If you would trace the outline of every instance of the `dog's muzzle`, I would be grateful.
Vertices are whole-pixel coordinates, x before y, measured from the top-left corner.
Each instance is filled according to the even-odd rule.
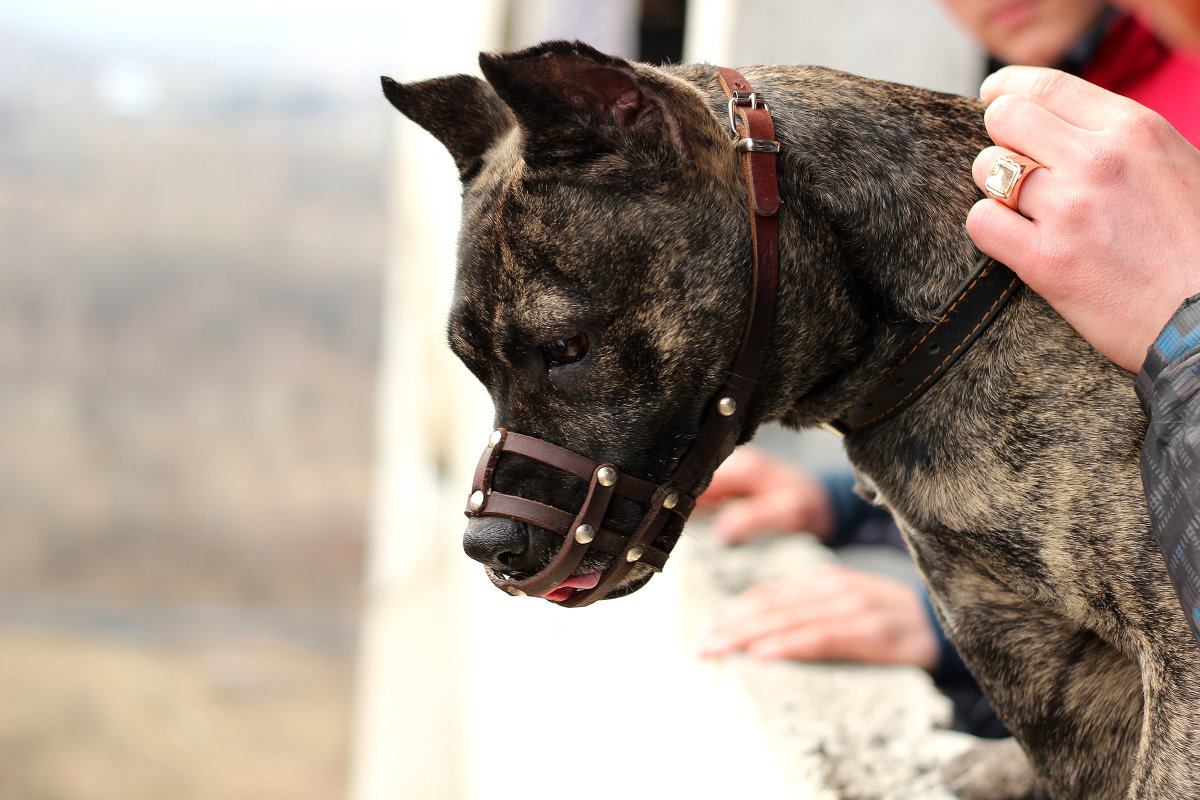
[[[538,438],[500,429],[492,435],[476,469],[466,512],[468,516],[495,516],[525,522],[563,536],[563,543],[552,561],[538,573],[525,579],[513,579],[488,566],[487,574],[495,585],[513,595],[544,595],[568,578],[591,550],[606,554],[613,560],[593,589],[578,592],[560,604],[570,606],[588,605],[617,588],[637,563],[661,572],[669,554],[669,546],[655,547],[655,540],[671,513],[685,521],[695,506],[694,498],[668,485],[660,486],[621,472],[613,464],[603,464]],[[526,457],[589,482],[587,494],[579,511],[574,514],[533,500],[496,491],[491,483],[498,460],[506,452]],[[633,534],[626,537],[602,526],[611,499],[618,495],[643,504],[647,509]]]
[[[527,523],[564,537],[562,545],[549,564],[528,578],[512,578],[487,567],[488,576],[497,587],[516,595],[545,595],[570,576],[590,551],[605,553],[612,559],[594,588],[577,590],[560,604],[572,607],[589,605],[618,588],[638,563],[661,572],[671,545],[656,546],[655,541],[671,514],[685,521],[692,511],[700,485],[735,447],[741,431],[738,424],[749,402],[764,361],[774,320],[778,270],[778,190],[774,159],[779,150],[769,109],[742,75],[731,69],[719,68],[719,83],[729,99],[730,118],[747,190],[753,258],[752,283],[747,320],[739,348],[723,382],[707,406],[695,439],[670,476],[660,485],[624,473],[614,464],[602,463],[544,440],[503,429],[494,431],[477,467],[466,511],[468,517],[495,516]],[[491,482],[498,462],[505,452],[524,456],[589,482],[587,495],[579,511],[571,512],[532,500],[495,491]],[[612,497],[620,496],[643,504],[647,509],[631,535],[622,535],[602,526]]]

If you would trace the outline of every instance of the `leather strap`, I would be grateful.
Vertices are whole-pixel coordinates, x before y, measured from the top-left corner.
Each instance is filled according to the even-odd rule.
[[[720,463],[735,444],[728,440],[737,433],[737,425],[754,391],[766,354],[775,317],[779,265],[778,220],[776,213],[780,203],[775,161],[778,149],[769,108],[740,73],[730,68],[718,68],[719,84],[729,99],[731,122],[736,119],[738,124],[733,133],[739,137],[740,164],[747,193],[753,261],[748,315],[740,344],[723,386],[718,389],[704,416],[696,439],[677,467],[670,482],[693,493],[703,477]],[[774,150],[758,150],[745,146],[745,142],[772,143]],[[724,414],[723,398],[733,402],[733,414]]]
[[[486,573],[495,585],[511,594],[546,594],[568,578],[591,549],[614,556],[614,566],[624,565],[622,575],[637,561],[661,572],[669,553],[647,541],[633,541],[601,526],[611,498],[616,494],[651,506],[659,488],[652,483],[619,472],[614,466],[598,462],[546,441],[500,428],[493,434],[478,463],[466,512],[467,516],[495,516],[525,522],[564,536],[564,541],[553,561],[535,575],[522,579],[514,579],[488,568]],[[493,490],[492,480],[499,458],[506,453],[527,457],[589,481],[589,490],[580,511],[575,515],[530,499]],[[686,519],[695,506],[691,497],[678,497],[670,509]],[[578,536],[576,532],[585,525],[591,529],[586,536]],[[629,552],[639,546],[638,558],[629,559]]]
[[[1021,281],[1006,265],[984,256],[974,271],[956,290],[951,300],[940,309],[936,323],[912,336],[902,358],[842,417],[830,423],[830,427],[842,434],[866,429],[892,416],[914,402],[936,383],[988,326],[1021,285]]]
[[[591,548],[612,555],[612,562],[593,589],[576,592],[560,604],[573,607],[590,605],[620,585],[636,562],[661,571],[671,546],[655,547],[655,541],[671,513],[685,521],[694,508],[700,482],[734,448],[740,420],[755,389],[768,346],[775,315],[779,255],[777,211],[780,203],[774,158],[779,151],[769,109],[739,72],[723,68],[718,70],[719,83],[729,99],[729,113],[747,192],[753,260],[749,307],[742,339],[724,382],[706,408],[696,438],[666,482],[661,487],[619,471],[615,465],[603,464],[543,440],[502,429],[495,432],[477,467],[466,512],[468,516],[497,516],[522,521],[562,535],[565,541],[550,564],[535,575],[518,580],[487,570],[492,583],[513,594],[546,594],[568,578]],[[590,482],[587,498],[575,516],[552,506],[493,490],[492,481],[499,458],[506,453],[531,458]],[[634,533],[627,538],[600,527],[612,496],[619,495],[646,504],[647,510]]]

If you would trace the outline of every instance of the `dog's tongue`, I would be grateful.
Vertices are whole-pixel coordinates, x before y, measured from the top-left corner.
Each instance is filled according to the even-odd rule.
[[[576,590],[588,590],[596,587],[600,580],[602,573],[598,571],[569,577],[548,593],[544,595],[546,599],[557,602],[564,600],[572,596]]]

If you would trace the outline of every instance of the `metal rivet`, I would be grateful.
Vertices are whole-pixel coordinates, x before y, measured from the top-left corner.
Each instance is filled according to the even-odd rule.
[[[630,562],[636,562],[641,558],[644,552],[644,547],[638,546],[633,548],[626,553],[626,560]]]
[[[489,440],[489,444],[492,446],[498,445],[503,437],[502,430],[497,429],[490,435]]]
[[[591,542],[594,538],[595,534],[595,530],[593,526],[588,524],[581,524],[575,529],[574,536],[575,540],[580,544],[586,544]]]
[[[526,596],[526,593],[523,591],[514,587],[509,587],[506,591],[512,596],[519,597]]]
[[[478,512],[483,506],[486,499],[484,492],[480,490],[476,490],[469,496],[469,508],[473,511]]]
[[[610,487],[616,482],[618,475],[616,469],[606,466],[599,469],[596,476],[599,484],[606,487]]]
[[[667,509],[671,509],[675,507],[679,500],[679,494],[673,491],[665,496],[662,502],[662,506]]]
[[[718,412],[723,416],[732,416],[737,410],[737,402],[731,397],[722,397],[718,403]]]

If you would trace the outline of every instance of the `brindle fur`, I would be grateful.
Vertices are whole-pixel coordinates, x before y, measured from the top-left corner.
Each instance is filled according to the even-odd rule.
[[[480,57],[488,82],[462,75],[406,86],[384,81],[389,100],[447,144],[461,172],[464,192],[457,289],[449,326],[450,346],[487,387],[495,403],[496,424],[546,439],[659,483],[687,446],[741,334],[748,301],[750,249],[745,195],[714,69],[708,66],[651,67],[605,56],[583,45],[558,42],[510,55]],[[1022,289],[990,329],[920,401],[891,420],[845,438],[864,492],[894,512],[949,634],[1023,748],[1041,786],[1053,798],[1200,798],[1200,651],[1189,633],[1149,528],[1137,465],[1146,425],[1127,374],[1091,349],[1033,293]],[[810,67],[753,67],[742,71],[770,102],[779,140],[781,267],[778,314],[767,364],[740,437],[743,442],[766,420],[801,429],[835,418],[874,384],[919,323],[927,323],[978,257],[962,223],[979,194],[970,177],[971,161],[988,142],[977,102]],[[479,517],[467,527],[467,551],[503,570],[529,575],[547,562],[558,540],[520,524]],[[576,508],[584,491],[578,481],[508,456],[497,471],[497,487]],[[983,752],[956,783],[964,797],[1032,796],[1034,780],[1009,764],[1003,789]],[[547,366],[540,345],[583,331],[592,348],[578,364]],[[628,529],[641,511],[626,504],[611,511],[606,525]],[[635,590],[649,577],[643,568],[615,595]],[[604,567],[604,558],[589,557],[579,574]]]

